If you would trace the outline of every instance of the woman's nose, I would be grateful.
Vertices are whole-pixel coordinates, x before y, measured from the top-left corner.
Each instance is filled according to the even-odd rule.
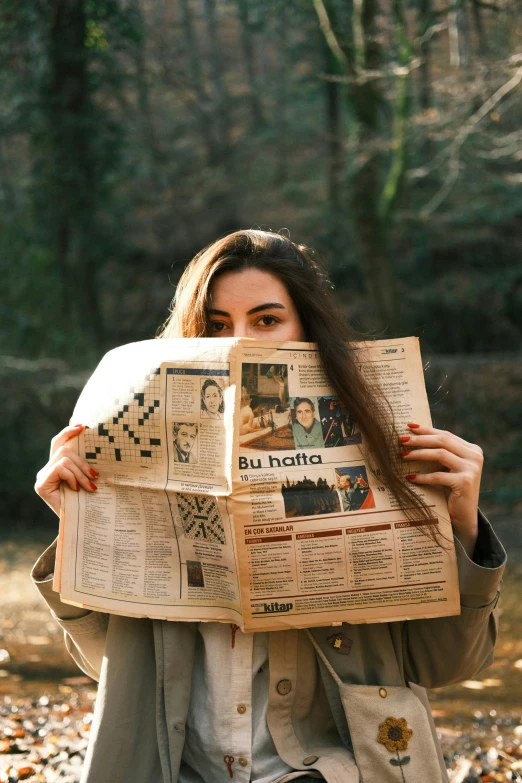
[[[241,320],[232,322],[231,327],[231,337],[249,337],[248,330],[248,323]]]

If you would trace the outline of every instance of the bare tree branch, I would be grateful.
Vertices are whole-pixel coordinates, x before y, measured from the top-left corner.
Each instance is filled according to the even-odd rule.
[[[461,0],[456,0],[458,1],[444,8],[435,10],[434,12],[434,16],[443,16],[446,14],[457,11],[462,7]],[[493,11],[497,13],[500,13],[502,9],[495,5],[487,3],[482,0],[478,0],[477,5],[482,8]]]
[[[475,3],[478,7],[493,11],[497,13],[501,13],[501,9],[497,6],[496,5],[485,2],[482,0],[475,0]]]
[[[492,138],[492,143],[498,146],[510,145],[516,141],[522,141],[522,131],[517,130],[505,135],[500,137],[496,137]]]
[[[420,167],[407,170],[406,175],[407,178],[413,180],[425,178],[442,166],[449,156],[449,147],[441,150],[435,155],[431,161]]]
[[[476,153],[478,157],[487,160],[498,160],[504,157],[511,157],[516,161],[520,160],[522,155],[521,145],[522,137],[521,135],[517,140],[510,145],[494,150],[479,152]]]
[[[429,27],[422,36],[418,37],[413,41],[415,48],[420,48],[424,44],[428,42],[435,34],[443,31],[448,29],[448,22],[443,22]]]
[[[343,68],[347,70],[355,79],[358,75],[357,70],[352,60],[347,55],[340,43],[331,25],[328,13],[323,0],[313,0],[314,5],[319,21],[321,29],[329,47],[335,57]]]
[[[323,73],[318,75],[319,78],[325,81],[340,83],[362,85],[378,79],[393,77],[403,77],[409,75],[411,72],[420,67],[421,63],[421,58],[413,58],[408,65],[404,65],[394,62],[390,63],[387,68],[378,70],[370,70],[358,71],[357,75],[352,77],[338,74],[329,74]]]
[[[518,86],[522,81],[522,66],[517,69],[512,78],[502,85],[467,121],[460,130],[450,146],[450,158],[448,175],[438,192],[425,206],[421,213],[422,217],[427,218],[437,209],[449,194],[458,178],[460,166],[459,155],[462,146],[466,140],[476,129],[478,125],[502,99]]]

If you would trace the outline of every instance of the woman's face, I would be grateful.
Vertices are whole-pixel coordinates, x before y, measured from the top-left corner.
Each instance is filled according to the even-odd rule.
[[[282,282],[275,275],[254,268],[242,271],[224,273],[211,285],[210,312],[210,332],[212,337],[245,337],[286,341],[303,341],[306,337],[293,302]]]
[[[222,400],[222,397],[220,391],[217,386],[213,385],[209,385],[205,390],[204,395],[204,400],[207,411],[211,414],[215,414],[217,413]]]

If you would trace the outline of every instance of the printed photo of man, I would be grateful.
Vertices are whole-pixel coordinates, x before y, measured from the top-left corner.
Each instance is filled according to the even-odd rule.
[[[295,416],[295,421],[292,425],[292,430],[296,449],[324,448],[324,444],[321,424],[315,416],[315,403],[309,398],[300,398],[295,398],[293,409]]]
[[[352,466],[350,467],[340,467],[336,469],[337,486],[341,499],[343,512],[351,512],[375,508],[375,501],[373,493],[368,483],[368,476],[365,466]]]
[[[198,463],[197,453],[197,449],[194,448],[196,444],[198,433],[198,425],[194,423],[180,422],[173,423],[174,446],[172,458],[174,462],[194,464]]]

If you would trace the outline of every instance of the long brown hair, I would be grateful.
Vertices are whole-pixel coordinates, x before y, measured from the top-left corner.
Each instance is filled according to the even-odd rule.
[[[356,420],[363,435],[365,453],[369,469],[395,497],[407,517],[425,520],[432,517],[428,508],[411,486],[404,480],[397,436],[390,408],[383,394],[367,384],[357,366],[350,344],[361,339],[342,317],[332,292],[332,286],[325,271],[308,248],[276,233],[256,230],[240,230],[216,241],[204,249],[189,263],[179,281],[169,317],[158,337],[210,337],[208,313],[211,286],[218,276],[227,272],[257,269],[272,274],[284,284],[293,301],[305,333],[306,340],[317,344],[323,366],[332,388]],[[434,525],[428,525],[428,535],[437,538]]]

